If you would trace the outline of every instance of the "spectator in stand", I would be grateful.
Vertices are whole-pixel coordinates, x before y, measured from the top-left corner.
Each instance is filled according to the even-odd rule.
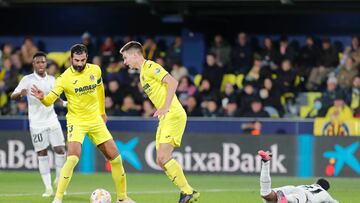
[[[280,88],[281,94],[283,94],[289,92],[294,93],[296,96],[297,92],[297,87],[295,83],[296,82],[296,78],[297,76],[295,71],[292,67],[291,61],[289,59],[285,59],[281,64],[281,68],[278,70],[276,82],[278,83],[278,87]]]
[[[106,114],[109,116],[114,116],[116,113],[116,111],[114,103],[111,97],[107,96],[105,98],[105,104]]]
[[[199,117],[203,116],[202,112],[195,97],[194,96],[190,96],[187,98],[186,105],[184,107],[186,111],[188,117]]]
[[[248,111],[251,107],[251,102],[259,97],[258,96],[258,95],[255,87],[253,83],[249,82],[245,82],[243,90],[240,94],[238,103],[239,105],[240,113],[243,114]]]
[[[351,87],[352,86],[352,82],[355,77],[358,73],[358,69],[354,66],[354,60],[351,58],[347,58],[346,62],[345,64],[340,66],[340,70],[336,76],[336,79],[337,77],[339,87],[343,89],[347,89]]]
[[[224,72],[223,68],[217,65],[215,55],[211,53],[208,53],[206,57],[206,63],[203,69],[202,74],[202,78],[211,81],[211,84],[214,90],[215,89],[220,90],[221,83],[223,78]]]
[[[183,76],[179,81],[178,88],[177,86],[176,94],[181,104],[184,106],[186,105],[187,98],[190,96],[193,96],[196,92],[196,88],[193,84],[189,77],[187,76]]]
[[[240,74],[245,74],[249,71],[252,66],[252,61],[253,51],[251,46],[247,38],[247,34],[243,32],[239,32],[237,42],[235,46],[232,50],[231,60],[232,62],[232,66],[229,70],[233,73]]]
[[[88,62],[91,62],[93,58],[93,57],[97,55],[98,49],[95,44],[94,44],[92,40],[91,35],[89,32],[85,32],[84,34],[83,32],[82,39],[82,44],[83,44],[87,47],[88,53]]]
[[[56,79],[59,75],[59,69],[57,64],[55,63],[48,63],[47,72],[47,74],[55,77]]]
[[[262,50],[261,51],[261,59],[262,57],[266,65],[271,67],[271,69],[276,69],[278,65],[277,62],[279,61],[279,57],[278,53],[273,44],[271,37],[265,37],[264,42],[264,46]]]
[[[213,100],[206,101],[206,104],[202,111],[203,111],[204,118],[205,117],[212,117],[212,118],[216,117],[220,117],[222,115],[218,108],[218,105],[216,101],[214,100]]]
[[[160,56],[159,53],[159,51],[157,45],[154,40],[153,37],[149,36],[148,36],[143,44],[143,56],[149,60],[154,60],[158,57]]]
[[[180,64],[182,61],[182,40],[181,36],[176,36],[174,41],[168,49],[167,52],[167,66],[170,67],[174,67],[172,66],[176,63]]]
[[[200,86],[195,96],[196,96],[197,100],[200,104],[200,105],[203,109],[206,105],[207,101],[211,100],[218,101],[219,97],[219,90],[217,89],[213,89],[209,80],[205,79],[204,78],[201,82]]]
[[[360,77],[358,74],[352,81],[352,86],[347,92],[347,102],[350,107],[354,113],[355,117],[359,118],[360,116]]]
[[[32,72],[32,68],[33,56],[38,50],[38,49],[33,43],[32,38],[28,37],[25,37],[24,42],[21,48],[21,57],[23,66],[23,70],[27,73],[31,73]]]
[[[335,77],[331,77],[327,80],[327,84],[326,91],[321,93],[323,94],[322,95],[320,99],[319,99],[321,106],[320,110],[318,112],[318,116],[320,117],[324,117],[329,108],[332,106],[337,94],[340,94],[337,92],[341,92],[342,90],[338,88],[337,84],[338,84],[337,80]]]
[[[327,112],[326,117],[327,118],[341,122],[342,122],[346,120],[354,118],[353,117],[353,113],[350,107],[349,107],[345,104],[344,99],[345,95],[341,92],[338,92],[336,95],[332,108],[331,106]]]
[[[356,52],[359,48],[360,47],[359,38],[357,35],[353,35],[352,37],[351,48],[351,53],[352,53]]]
[[[8,43],[5,43],[2,48],[2,52],[0,50],[0,53],[2,53],[1,55],[0,62],[0,67],[2,64],[4,59],[9,58],[10,58],[11,55],[13,51],[13,47],[12,44]]]
[[[12,63],[10,58],[8,58],[4,60],[2,69],[0,75],[0,84],[0,90],[3,90],[7,95],[13,91],[16,87],[19,81],[18,82],[19,71]]]
[[[117,80],[110,80],[108,83],[108,88],[106,90],[106,96],[110,97],[112,99],[115,108],[118,108],[118,105],[122,104],[125,92],[126,93],[128,93],[123,91],[125,90],[120,89],[120,86]]]
[[[17,112],[16,110],[15,115],[24,116],[28,115],[28,107],[27,102],[25,98],[23,98],[16,102],[16,106]]]
[[[254,56],[254,61],[253,65],[251,69],[247,74],[245,78],[245,81],[249,82],[253,82],[257,83],[260,79],[262,75],[271,75],[270,70],[268,73],[266,70],[263,69],[266,69],[266,67],[263,68],[263,62],[260,55],[256,54]]]
[[[312,69],[306,86],[308,90],[312,91],[313,90],[319,90],[320,87],[324,81],[327,77],[329,73],[333,71],[338,64],[339,63],[338,54],[335,48],[331,45],[330,40],[329,38],[324,38],[322,42],[322,48],[320,52],[320,55],[318,63],[318,67]]]
[[[120,109],[119,113],[116,115],[121,116],[140,116],[141,114],[140,109],[141,111],[141,107],[135,104],[133,97],[130,95],[128,95],[124,97],[123,102]]]
[[[143,102],[142,107],[142,111],[141,116],[145,118],[149,118],[153,117],[154,112],[155,114],[156,109],[149,99],[145,99]]]
[[[304,82],[307,82],[307,78],[308,78],[311,71],[317,64],[317,60],[318,60],[320,54],[320,50],[315,44],[314,39],[311,35],[306,38],[306,44],[301,48],[297,61],[297,71],[306,81]]]
[[[218,34],[214,36],[214,41],[211,46],[209,52],[214,54],[215,58],[215,62],[219,67],[227,69],[226,68],[230,65],[231,57],[231,49],[230,45],[226,42],[221,34]]]
[[[171,75],[178,81],[180,81],[181,78],[187,76],[188,76],[188,70],[183,66],[179,63],[175,62],[175,64],[174,62],[172,66]]]
[[[102,61],[101,57],[99,56],[94,56],[92,61],[92,65],[93,64],[97,65],[103,69]],[[105,70],[101,70],[103,71]]]
[[[290,60],[291,63],[293,63],[296,56],[296,53],[294,49],[290,46],[289,45],[288,40],[286,36],[282,36],[280,40],[279,49],[279,59],[278,64],[280,63],[286,59]]]
[[[236,100],[231,100],[225,105],[227,106],[223,107],[223,115],[221,116],[228,117],[238,117],[240,116],[240,112],[238,108],[238,106],[236,102]]]
[[[169,72],[170,72],[170,71],[169,67],[166,66],[165,59],[162,57],[156,57],[155,62],[159,64],[166,70]]]
[[[116,46],[114,42],[112,37],[108,36],[100,47],[100,53],[102,57],[107,57],[109,58],[116,55]]]
[[[259,95],[261,99],[262,103],[264,107],[272,107],[276,109],[280,117],[281,117],[285,114],[284,109],[281,103],[281,93],[279,89],[276,85],[271,79],[272,78],[265,78],[264,81],[262,89],[259,91]]]
[[[109,64],[104,74],[105,75],[104,79],[106,82],[112,80],[120,80],[120,72],[122,68],[120,61],[114,57],[111,57],[109,60]]]
[[[241,114],[241,117],[257,118],[266,117],[270,117],[268,113],[267,112],[263,110],[263,107],[261,101],[258,99],[253,99],[255,100],[251,101],[251,107],[249,111],[248,109],[245,113]]]
[[[236,103],[238,100],[238,96],[234,86],[232,84],[228,83],[226,84],[225,85],[225,89],[223,93],[221,93],[221,102],[222,108],[226,108],[228,103],[232,101],[234,101]]]

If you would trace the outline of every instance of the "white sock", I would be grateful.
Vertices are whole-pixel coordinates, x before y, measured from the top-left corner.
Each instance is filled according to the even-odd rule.
[[[47,156],[38,156],[39,166],[39,170],[44,184],[46,188],[52,188],[51,183],[51,178],[49,162],[49,157]]]
[[[265,196],[271,193],[271,186],[270,169],[270,161],[264,162],[262,160],[262,164],[260,178],[260,192],[261,196]]]
[[[61,170],[64,164],[66,159],[66,155],[65,153],[63,154],[59,154],[55,153],[55,160],[56,174],[56,178],[58,179],[60,175]]]

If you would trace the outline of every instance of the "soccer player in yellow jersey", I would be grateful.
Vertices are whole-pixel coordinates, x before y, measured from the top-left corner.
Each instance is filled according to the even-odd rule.
[[[153,116],[159,118],[159,123],[156,135],[156,146],[157,158],[156,158],[158,165],[162,167],[168,177],[181,191],[179,203],[190,203],[197,202],[201,194],[197,192],[188,184],[182,169],[180,165],[176,160],[172,158],[172,153],[175,147],[180,147],[182,136],[185,129],[187,116],[185,111],[176,96],[175,93],[178,83],[162,66],[150,60],[145,59],[142,54],[143,47],[139,42],[131,41],[123,46],[120,51],[123,57],[125,65],[140,70],[140,82],[145,92],[157,109]]]
[[[59,96],[64,92],[68,102],[67,106],[68,112],[66,116],[68,133],[67,132],[68,148],[67,159],[61,171],[60,178],[58,185],[56,194],[53,203],[61,203],[64,192],[67,188],[73,173],[73,171],[79,160],[83,141],[87,134],[90,139],[100,150],[110,162],[112,170],[112,176],[114,181],[117,194],[117,203],[135,203],[131,199],[127,197],[126,186],[126,175],[122,164],[122,160],[114,141],[105,124],[107,117],[105,112],[104,89],[101,74],[101,70],[99,66],[87,63],[88,52],[86,47],[81,44],[76,44],[71,49],[71,60],[72,66],[67,69],[64,73],[57,78],[55,86],[49,94],[44,97],[44,92],[34,85],[31,90],[32,95],[39,99],[44,106],[49,106],[54,103]]]

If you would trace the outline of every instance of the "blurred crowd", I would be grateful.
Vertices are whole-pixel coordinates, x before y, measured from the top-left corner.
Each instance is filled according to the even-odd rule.
[[[338,41],[333,42],[327,37],[316,38],[311,36],[306,37],[305,43],[295,40],[289,41],[285,35],[275,38],[267,36],[260,40],[258,36],[250,36],[243,31],[231,39],[227,39],[219,33],[208,40],[208,50],[206,54],[205,63],[201,72],[195,73],[188,67],[183,66],[182,56],[183,52],[182,40],[181,36],[175,36],[173,42],[168,43],[160,37],[156,38],[149,36],[141,40],[144,48],[143,53],[146,58],[155,61],[161,65],[175,78],[180,82],[176,94],[186,110],[189,116],[200,117],[299,117],[301,98],[313,92],[321,92],[320,96],[314,100],[309,111],[305,117],[340,117],[345,119],[360,116],[360,78],[359,74],[360,58],[359,37],[351,36],[351,44],[343,44]],[[89,53],[88,62],[99,65],[102,69],[104,82],[106,86],[106,96],[105,101],[106,111],[109,116],[134,116],[151,117],[155,110],[153,105],[147,98],[140,85],[137,72],[125,66],[118,51],[123,44],[131,40],[139,40],[129,35],[117,40],[109,36],[99,42],[95,41],[93,36],[86,32],[81,37],[82,43],[88,47]],[[16,47],[9,43],[2,44],[0,55],[0,115],[24,115],[28,112],[25,98],[18,102],[10,101],[9,96],[24,75],[32,73],[32,57],[38,50],[46,51],[46,44],[36,44],[31,37],[25,37],[22,47]],[[48,67],[48,74],[56,77],[64,71],[70,65],[69,61],[59,63],[55,60],[49,60]],[[60,116],[66,114],[66,109],[60,106],[55,107]]]

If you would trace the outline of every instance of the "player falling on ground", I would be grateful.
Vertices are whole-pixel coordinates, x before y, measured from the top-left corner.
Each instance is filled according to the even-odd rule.
[[[162,167],[169,179],[181,190],[179,203],[197,202],[201,194],[193,190],[188,183],[185,177],[182,169],[180,165],[176,160],[172,158],[172,153],[175,147],[180,147],[182,136],[185,129],[187,116],[185,111],[176,96],[175,93],[178,83],[162,66],[150,60],[146,60],[142,55],[143,47],[139,42],[131,41],[123,46],[120,51],[123,57],[125,65],[140,70],[140,82],[145,92],[157,109],[153,116],[159,118],[159,122],[156,134],[156,158],[158,165]]]
[[[290,185],[272,189],[271,188],[270,167],[271,153],[261,150],[257,153],[262,159],[262,165],[260,179],[260,193],[262,197],[266,203],[338,203],[338,201],[334,200],[327,191],[330,187],[329,182],[324,179],[318,179],[316,183],[310,185],[306,185],[292,186]]]
[[[56,194],[53,203],[61,203],[65,192],[72,177],[73,171],[79,160],[83,141],[87,134],[90,139],[100,150],[109,161],[111,165],[111,170],[117,194],[117,203],[133,203],[134,201],[127,197],[126,186],[126,175],[122,164],[122,160],[114,141],[105,124],[107,117],[105,111],[104,89],[101,74],[101,70],[99,66],[87,63],[88,53],[87,48],[81,44],[76,44],[71,49],[71,60],[72,66],[67,69],[64,73],[57,78],[55,86],[46,97],[41,88],[34,85],[31,90],[32,95],[39,99],[45,106],[49,106],[54,103],[57,98],[64,92],[68,102],[68,112],[66,116],[68,133],[67,132],[68,146],[67,159],[61,171],[60,177]]]
[[[31,87],[35,85],[43,89],[45,93],[49,93],[55,84],[55,79],[53,76],[47,75],[46,70],[47,63],[46,54],[42,52],[37,52],[33,57],[32,65],[34,70],[34,73],[24,76],[21,80],[11,96],[11,99],[18,100],[23,99],[26,95],[28,103],[28,114],[31,138],[34,148],[37,153],[38,157],[39,170],[41,175],[42,180],[45,186],[45,193],[41,194],[44,198],[53,195],[53,188],[51,182],[51,177],[48,153],[47,149],[50,143],[55,153],[55,157],[56,177],[53,184],[56,185],[59,179],[60,171],[65,161],[65,145],[63,133],[55,111],[53,105],[46,107],[34,97],[30,93]]]

